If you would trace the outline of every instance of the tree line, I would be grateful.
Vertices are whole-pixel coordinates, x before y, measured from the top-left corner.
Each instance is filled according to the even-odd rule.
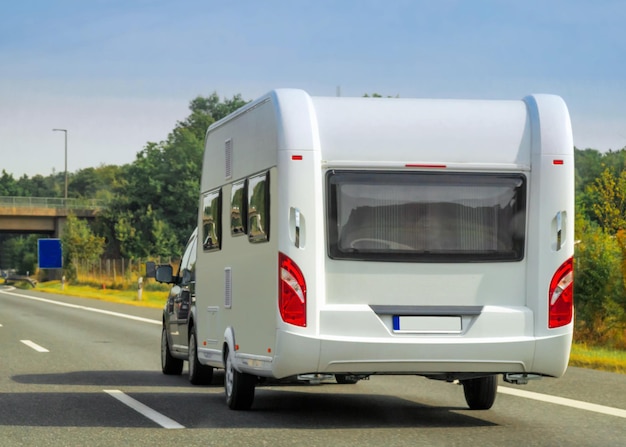
[[[111,258],[145,259],[151,257],[168,257],[180,255],[186,241],[196,222],[204,137],[208,126],[247,103],[240,95],[221,100],[216,92],[206,97],[200,96],[190,101],[188,118],[178,122],[165,140],[158,143],[148,142],[132,163],[120,166],[109,165],[83,169],[69,175],[69,197],[103,199],[109,204],[91,226],[79,219],[71,218],[64,234],[64,265],[70,278],[77,262],[94,262],[102,257]],[[601,152],[594,149],[575,149],[576,180],[575,279],[576,337],[589,342],[626,348],[626,147],[618,151]],[[64,173],[15,178],[3,170],[0,179],[0,196],[62,197],[64,192]],[[36,236],[4,236],[0,240],[0,268],[15,267],[23,272],[36,270]]]
[[[575,286],[576,336],[580,339],[596,344],[607,345],[626,350],[626,148],[621,150],[602,153],[593,149],[575,150],[576,176],[576,212],[575,235],[576,240],[575,257]]]
[[[198,96],[189,103],[190,114],[183,120],[178,122],[165,140],[157,143],[149,141],[132,162],[123,166],[109,165],[83,169],[69,175],[68,198],[94,198],[104,200],[107,205],[90,226],[76,219],[71,219],[64,233],[64,248],[66,275],[73,277],[72,259],[88,256],[80,247],[87,242],[92,253],[109,258],[144,259],[150,257],[170,257],[180,255],[186,241],[195,225],[205,133],[209,125],[248,103],[239,95],[221,100],[216,92],[206,97]],[[0,179],[0,196],[51,197],[64,197],[64,173],[53,173],[47,177],[36,175],[30,178],[25,175],[17,179],[3,169]],[[36,242],[38,235],[25,236],[1,235],[0,268],[15,268],[24,273],[34,271],[36,266]],[[88,243],[90,236],[96,237]]]

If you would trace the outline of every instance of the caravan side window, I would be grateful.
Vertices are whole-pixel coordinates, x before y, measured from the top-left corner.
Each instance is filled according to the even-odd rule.
[[[222,231],[221,224],[222,190],[220,189],[205,194],[203,198],[202,236],[203,246],[204,251],[213,251],[221,249],[221,237]]]
[[[249,178],[247,190],[248,200],[248,237],[250,242],[255,243],[269,241],[270,230],[269,213],[270,198],[269,195],[269,170],[263,173]]]
[[[246,185],[247,180],[246,179],[233,183],[231,195],[231,210],[230,214],[231,230],[231,236],[239,236],[247,233],[247,208]]]

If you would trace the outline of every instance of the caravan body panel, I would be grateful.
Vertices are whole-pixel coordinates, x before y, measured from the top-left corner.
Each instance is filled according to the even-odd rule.
[[[222,366],[224,345],[237,351],[235,366],[243,372],[277,379],[307,373],[374,374],[415,374],[453,376],[464,373],[533,373],[560,377],[567,366],[572,334],[572,321],[549,329],[549,288],[557,269],[573,255],[573,147],[567,107],[559,97],[539,94],[517,101],[437,100],[385,98],[315,98],[299,90],[276,90],[211,126],[207,133],[198,222],[205,232],[199,236],[197,289],[199,358],[209,365]],[[278,302],[284,278],[278,265],[281,252],[300,270],[303,280],[294,293],[306,298],[304,323],[291,324]],[[219,244],[202,244],[219,229]],[[237,190],[248,192],[244,207]],[[212,214],[220,203],[219,226]],[[240,231],[237,223],[241,213],[246,215]]]

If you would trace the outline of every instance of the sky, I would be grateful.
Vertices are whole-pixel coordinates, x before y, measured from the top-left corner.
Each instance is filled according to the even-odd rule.
[[[216,92],[223,99],[239,94],[249,101],[275,88],[300,88],[315,96],[360,96],[377,93],[387,97],[517,99],[533,93],[550,93],[562,96],[570,109],[575,147],[605,151],[626,148],[626,2],[619,0],[251,0],[225,1],[201,0],[5,0],[0,3],[0,168],[16,178],[65,171],[65,134],[51,129],[67,129],[67,168],[70,173],[90,167],[132,163],[148,142],[162,142],[178,123],[188,117],[190,100]]]

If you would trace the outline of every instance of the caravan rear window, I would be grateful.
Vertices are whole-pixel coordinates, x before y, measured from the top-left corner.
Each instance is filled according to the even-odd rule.
[[[334,259],[417,262],[463,262],[518,261],[524,258],[526,197],[526,180],[523,174],[485,174],[438,172],[328,171],[327,176],[327,205],[329,256]]]

